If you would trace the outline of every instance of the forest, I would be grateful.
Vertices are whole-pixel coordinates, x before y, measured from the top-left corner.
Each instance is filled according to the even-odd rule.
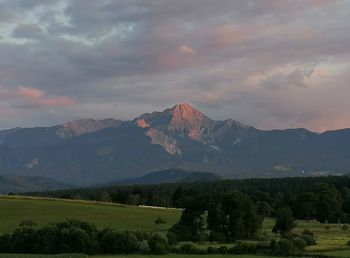
[[[271,215],[274,216],[276,211],[280,208],[288,207],[292,212],[296,219],[311,221],[318,221],[324,223],[344,223],[349,221],[350,207],[350,177],[344,176],[329,176],[327,177],[304,177],[260,179],[228,180],[224,180],[209,182],[177,183],[171,184],[149,185],[112,186],[95,188],[87,188],[64,190],[36,193],[28,193],[28,195],[35,196],[69,199],[80,199],[134,205],[142,205],[183,208],[191,206],[191,202],[196,198],[212,199],[216,196],[235,191],[240,192],[248,196],[254,204],[260,203],[264,203],[271,207]],[[207,206],[205,210],[210,209]]]

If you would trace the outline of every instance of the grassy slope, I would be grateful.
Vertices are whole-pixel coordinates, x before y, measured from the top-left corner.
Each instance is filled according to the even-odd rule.
[[[155,255],[136,255],[116,256],[92,256],[95,258],[156,258],[160,257],[173,258],[225,258],[229,257],[240,258],[273,258],[270,256],[261,256],[241,255],[174,255],[168,254],[170,255],[161,255],[163,256]],[[0,258],[2,258],[1,255]]]
[[[265,256],[261,256],[239,255],[236,256],[218,255],[174,255],[168,254],[170,255],[161,255],[163,256],[155,255],[131,255],[109,256],[93,256],[93,258],[156,258],[160,257],[173,258],[185,258],[189,257],[194,258],[223,258],[227,257],[244,258],[273,258],[270,256],[271,257]],[[22,255],[18,254],[7,255],[5,254],[1,255],[0,253],[0,258],[84,258],[88,256],[82,255]]]
[[[168,223],[161,225],[161,230],[166,230],[179,220],[181,213],[177,210],[154,209],[146,208],[141,208],[133,206],[129,206],[97,203],[92,202],[78,201],[51,200],[45,199],[0,196],[0,233],[10,232],[17,227],[20,222],[24,220],[32,220],[38,223],[38,227],[51,222],[62,221],[68,218],[76,218],[95,223],[99,228],[112,227],[122,230],[132,230],[149,231],[153,230],[154,224],[154,220],[160,216]]]

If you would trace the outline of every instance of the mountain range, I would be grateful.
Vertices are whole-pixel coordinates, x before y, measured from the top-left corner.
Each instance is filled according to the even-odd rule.
[[[80,186],[110,182],[140,176],[149,172],[176,167],[189,170],[212,172],[226,178],[271,177],[337,174],[347,174],[350,170],[350,129],[347,129],[317,133],[304,129],[269,130],[261,130],[230,119],[223,121],[213,120],[186,103],[176,105],[161,112],[146,113],[130,121],[111,119],[100,120],[84,119],[50,127],[18,128],[0,131],[0,174],[43,177],[74,185]]]
[[[181,169],[175,168],[171,168],[169,169],[151,172],[141,176],[133,178],[126,179],[115,182],[111,182],[110,185],[146,185],[170,183],[194,182],[213,181],[220,180],[221,177],[213,173],[207,172],[189,171]]]
[[[73,186],[66,184],[61,183],[54,180],[40,177],[12,176],[14,175],[0,175],[0,194],[16,193],[27,192],[47,191],[52,190],[64,189],[73,187]]]

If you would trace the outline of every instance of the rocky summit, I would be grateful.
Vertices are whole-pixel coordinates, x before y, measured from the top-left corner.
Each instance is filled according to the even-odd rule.
[[[130,121],[111,119],[100,120],[84,119],[50,127],[20,128],[0,131],[0,174],[5,175],[38,176],[48,178],[75,185],[84,185],[114,181],[143,175],[150,171],[163,170],[174,167],[215,173],[226,178],[272,177],[339,174],[347,174],[350,170],[350,129],[324,132],[320,134],[303,129],[272,130],[268,131],[255,128],[231,119],[223,121],[213,120],[189,104],[185,103],[176,105],[163,111],[144,114]]]

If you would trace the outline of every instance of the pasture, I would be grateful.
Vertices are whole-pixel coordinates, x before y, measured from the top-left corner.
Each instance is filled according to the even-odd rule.
[[[170,209],[141,208],[134,206],[119,205],[110,203],[103,203],[73,200],[64,200],[24,197],[0,196],[0,233],[11,232],[24,220],[31,220],[37,223],[39,227],[51,222],[56,222],[63,221],[69,218],[76,218],[85,221],[94,223],[98,228],[113,227],[121,230],[150,231],[154,230],[154,221],[159,217],[163,218],[167,224],[162,224],[159,229],[165,231],[180,219],[181,211]]]

